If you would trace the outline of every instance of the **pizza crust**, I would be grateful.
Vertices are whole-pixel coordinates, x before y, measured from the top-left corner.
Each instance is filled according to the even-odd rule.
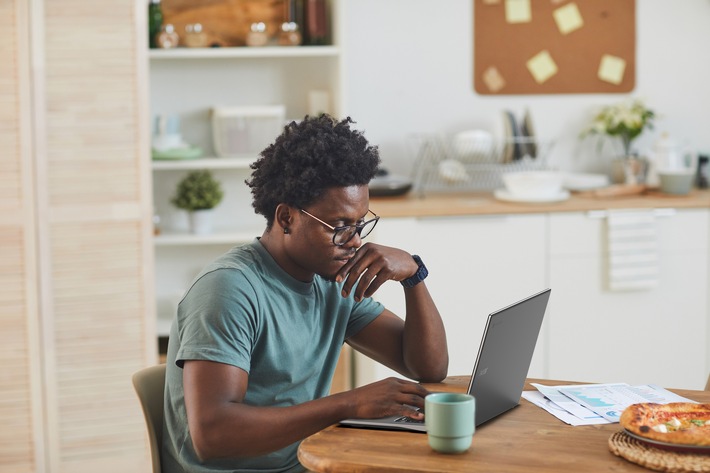
[[[627,430],[641,437],[672,444],[685,445],[710,446],[710,422],[706,426],[705,422],[710,420],[710,404],[701,404],[680,402],[671,404],[641,403],[632,405],[625,409],[620,418],[620,425]],[[658,431],[660,425],[665,426],[668,432]]]

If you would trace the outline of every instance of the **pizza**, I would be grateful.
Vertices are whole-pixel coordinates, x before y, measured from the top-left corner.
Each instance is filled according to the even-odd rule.
[[[710,446],[710,404],[699,404],[687,402],[677,402],[668,404],[646,403],[633,404],[625,409],[620,418],[620,425],[628,431],[640,437],[662,442],[681,445]]]

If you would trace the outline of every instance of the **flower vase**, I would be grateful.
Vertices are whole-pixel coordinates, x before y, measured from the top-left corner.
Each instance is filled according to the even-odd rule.
[[[646,180],[646,176],[648,169],[648,159],[634,155],[616,158],[612,161],[611,168],[611,178],[613,183],[631,185],[645,184]]]
[[[213,230],[213,209],[205,209],[203,210],[197,210],[189,212],[190,228],[192,233],[200,235],[211,234]]]

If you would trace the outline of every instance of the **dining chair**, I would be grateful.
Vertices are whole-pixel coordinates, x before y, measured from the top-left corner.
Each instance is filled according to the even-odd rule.
[[[132,379],[133,385],[140,401],[145,419],[148,432],[151,452],[152,466],[153,473],[161,473],[161,459],[163,414],[166,365],[162,364],[142,369],[133,374]]]

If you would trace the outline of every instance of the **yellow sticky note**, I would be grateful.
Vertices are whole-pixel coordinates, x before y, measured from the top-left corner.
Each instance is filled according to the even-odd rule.
[[[584,23],[577,4],[573,2],[568,4],[553,11],[553,16],[562,35],[565,35],[582,27]]]
[[[540,84],[546,81],[558,72],[558,67],[547,50],[543,50],[527,61],[526,65],[528,69],[537,83]]]
[[[623,80],[626,65],[626,61],[619,57],[607,54],[604,54],[601,59],[598,71],[598,76],[600,80],[611,83],[618,86]]]
[[[521,23],[530,22],[532,18],[530,0],[505,0],[505,9],[506,21],[509,23]]]
[[[497,68],[493,66],[489,66],[482,74],[482,79],[490,91],[494,93],[499,91],[504,87],[506,83],[503,77]]]

